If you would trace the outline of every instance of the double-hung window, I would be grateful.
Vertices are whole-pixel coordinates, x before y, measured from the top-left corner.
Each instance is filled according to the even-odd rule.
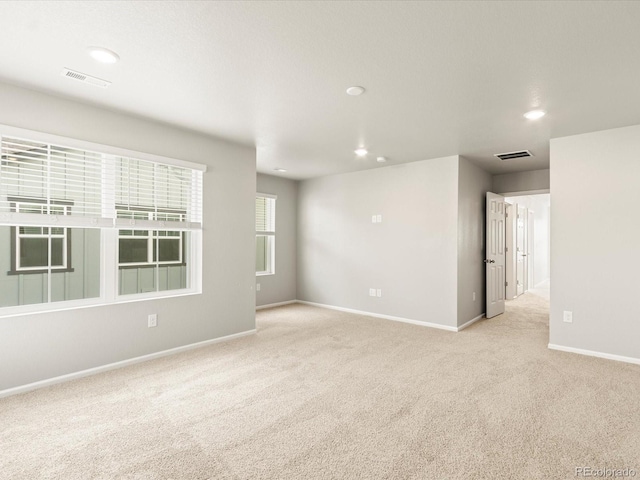
[[[18,129],[0,125],[0,316],[71,307],[201,292],[202,190],[203,166],[187,162]]]
[[[275,273],[275,235],[276,237],[275,226],[276,196],[262,193],[256,194],[256,275],[267,275]]]

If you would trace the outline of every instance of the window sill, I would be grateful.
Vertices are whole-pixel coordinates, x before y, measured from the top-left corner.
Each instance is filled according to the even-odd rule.
[[[7,275],[15,275],[44,274],[48,273],[48,269],[39,269],[35,270],[13,270],[7,271]],[[52,268],[51,271],[52,274],[59,273],[73,273],[75,268]]]
[[[264,276],[275,275],[275,272],[256,272],[256,276]]]
[[[112,301],[107,301],[102,298],[87,299],[81,300],[74,300],[62,302],[4,307],[0,308],[0,319],[20,316],[51,313],[95,307],[103,307],[114,306],[120,304],[152,300],[156,300],[167,299],[186,296],[200,295],[203,293],[198,290],[183,289],[163,292],[154,292],[121,296]],[[165,292],[177,292],[170,294]]]
[[[161,267],[185,266],[187,264],[183,262],[172,262],[170,263],[165,263],[151,264],[147,263],[141,264],[119,264],[118,267],[119,270],[135,269],[144,268],[155,268],[156,266]]]

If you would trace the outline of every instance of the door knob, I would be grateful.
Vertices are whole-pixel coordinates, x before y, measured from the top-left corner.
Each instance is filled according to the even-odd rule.
[[[484,263],[495,263],[495,260],[492,260],[486,259],[485,258]]]

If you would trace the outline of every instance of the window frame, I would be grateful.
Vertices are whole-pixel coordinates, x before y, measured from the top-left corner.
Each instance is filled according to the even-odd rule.
[[[203,246],[203,233],[202,222],[204,174],[207,170],[206,165],[65,137],[0,124],[0,139],[19,140],[78,150],[100,155],[103,163],[102,186],[103,205],[106,199],[113,202],[115,191],[115,177],[106,172],[104,168],[115,168],[115,159],[119,157],[149,162],[190,170],[191,177],[186,177],[192,191],[189,203],[189,221],[179,225],[167,220],[167,231],[180,231],[181,255],[182,262],[187,268],[186,288],[119,295],[119,279],[118,245],[119,229],[128,229],[165,231],[160,227],[150,228],[148,220],[134,227],[122,226],[117,221],[114,204],[112,203],[113,218],[96,218],[66,215],[62,219],[55,215],[42,215],[42,221],[31,219],[29,215],[8,210],[0,211],[0,226],[18,229],[22,226],[31,226],[44,228],[61,227],[66,229],[69,249],[73,228],[100,230],[100,280],[99,297],[57,301],[50,300],[40,303],[0,307],[0,318],[10,317],[150,300],[154,299],[198,295],[202,294]],[[15,276],[31,273],[53,274],[64,271],[55,267],[29,271],[16,271]],[[0,202],[5,202],[5,208],[11,197],[24,197],[20,195],[12,195],[9,190],[0,197]],[[67,250],[67,268],[71,265],[71,251]],[[17,240],[16,232],[10,232],[11,243]],[[53,206],[67,201],[48,200]],[[40,203],[30,196],[27,203]],[[164,225],[162,221],[155,221],[159,225]],[[0,169],[4,168],[4,157]],[[12,244],[11,253],[16,248]],[[39,200],[46,204],[47,200]]]
[[[120,227],[118,230],[118,246],[117,250],[118,258],[118,269],[144,268],[160,266],[187,266],[185,249],[186,243],[186,232],[178,230],[166,230],[151,228],[124,228]],[[120,239],[145,239],[147,242],[147,262],[120,262]],[[146,213],[146,217],[131,217],[134,219],[154,221],[157,214],[165,214],[178,215],[181,222],[186,220],[186,212],[184,211],[169,209],[158,209],[155,211],[145,207],[138,207],[123,209],[116,205],[116,214],[123,212],[130,212],[134,214]],[[179,260],[159,261],[160,246],[160,241],[164,239],[178,240],[179,245],[178,249],[179,255]],[[166,233],[176,231],[180,234],[173,236],[164,236],[158,235],[162,232]],[[135,235],[135,231],[146,231],[147,235]],[[122,231],[131,231],[133,235],[123,235]],[[158,258],[157,261],[153,259],[155,253]],[[154,252],[154,243],[156,247]]]
[[[256,276],[267,276],[276,274],[275,265],[276,267],[276,252],[275,248],[276,240],[276,223],[277,195],[257,192],[256,195],[256,199],[263,198],[269,201],[273,201],[273,230],[258,230],[256,227],[256,243],[259,236],[260,237],[265,237],[266,243],[266,252],[265,265],[266,269],[263,271],[256,271]],[[257,220],[257,210],[256,212],[256,222]]]
[[[60,273],[73,272],[71,250],[71,237],[68,227],[61,227],[38,225],[20,225],[11,227],[10,251],[11,249],[10,269],[6,275],[37,274],[48,273],[49,269],[53,272]],[[45,239],[62,238],[63,242],[62,248],[63,262],[61,266],[50,265],[51,259],[49,258],[49,265],[45,266],[27,267],[20,266],[21,250],[21,245],[20,238],[43,238]],[[63,215],[69,215],[73,202],[67,201],[53,200],[49,201],[39,198],[9,196],[8,199],[12,207],[12,211],[19,212],[22,205],[35,205],[49,209],[53,206],[61,206],[64,210]],[[40,234],[28,234],[20,233],[21,227],[32,228],[41,228],[44,232]],[[55,228],[62,228],[63,232],[61,235],[50,233]],[[43,229],[47,229],[49,233],[45,234]]]

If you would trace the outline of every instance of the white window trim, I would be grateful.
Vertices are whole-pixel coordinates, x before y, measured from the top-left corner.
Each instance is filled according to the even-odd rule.
[[[105,225],[103,221],[92,220],[87,226],[85,219],[68,217],[59,223],[59,215],[49,215],[47,220],[35,222],[32,214],[0,214],[0,225],[18,227],[22,225],[43,227],[96,228],[101,227],[101,249],[100,296],[94,298],[4,307],[0,307],[0,318],[64,311],[97,306],[106,306],[123,303],[202,294],[202,264],[203,238],[202,229],[190,229],[188,222],[185,228],[166,228],[166,230],[184,230],[190,232],[190,257],[187,266],[187,272],[189,288],[122,295],[118,294],[118,229],[148,229],[140,222],[134,226],[123,228],[116,220]],[[206,172],[208,166],[182,160],[55,135],[0,124],[0,132],[2,136],[23,138],[48,144],[62,145],[101,154],[120,156],[191,169],[200,172]],[[50,268],[52,272],[60,267]]]
[[[52,271],[61,270],[66,270],[68,262],[68,229],[63,227],[63,233],[62,235],[50,233],[44,234],[24,234],[20,233],[21,226],[15,226],[15,254],[16,258],[15,273],[46,270],[50,268]],[[29,238],[48,239],[49,237],[52,239],[57,238],[61,238],[63,242],[62,252],[63,256],[63,261],[62,265],[51,265],[51,259],[49,259],[49,265],[30,267],[24,267],[20,265],[21,251],[21,244],[20,239]],[[49,228],[51,227],[41,227],[43,228]]]
[[[256,276],[264,276],[275,275],[276,271],[275,267],[276,265],[276,253],[275,249],[276,239],[276,231],[260,231],[256,230],[256,238],[260,236],[268,237],[269,241],[268,242],[269,253],[266,259],[266,265],[267,269],[264,271],[256,272]],[[275,203],[277,200],[277,195],[257,192],[255,196],[274,200]],[[277,209],[277,202],[274,207],[274,214],[277,219],[277,214],[275,214],[275,210]],[[274,220],[274,230],[275,228],[275,218]]]
[[[26,273],[51,269],[51,271],[63,270],[67,270],[68,266],[68,245],[69,239],[68,232],[68,228],[64,227],[55,227],[39,225],[34,225],[33,227],[50,229],[48,234],[21,234],[19,229],[25,225],[18,225],[13,228],[15,228],[15,273],[24,272]],[[49,252],[49,265],[32,267],[23,267],[20,265],[21,251],[21,238],[63,238],[63,264],[55,266],[51,265],[51,252]],[[33,205],[42,208],[46,208],[51,206],[45,203],[34,203],[26,201],[15,201],[16,212],[20,212],[21,206],[26,205]],[[62,228],[63,232],[61,235],[51,233],[52,228]],[[68,215],[68,211],[71,205],[55,205],[62,206],[65,212],[64,215]]]
[[[129,229],[119,229],[118,242],[122,239],[128,239],[147,240],[147,262],[130,262],[126,263],[118,261],[118,267],[120,268],[152,266],[157,264],[167,266],[182,264],[184,260],[183,257],[183,248],[184,236],[182,233],[178,236],[161,236],[154,234],[164,230],[145,230],[149,233],[145,236],[127,235],[122,235],[119,233],[123,230],[131,230]],[[179,242],[179,256],[178,260],[162,261],[153,261],[153,243],[157,240],[171,240]],[[158,255],[159,253],[159,246],[158,248]]]
[[[184,238],[183,232],[190,230],[167,230],[155,228],[146,228],[142,227],[136,228],[133,227],[129,228],[118,228],[118,249],[121,239],[143,239],[147,240],[147,262],[137,262],[121,263],[119,260],[119,250],[118,253],[118,268],[137,267],[141,267],[157,265],[162,265],[167,266],[181,264],[184,262],[183,254]],[[157,249],[158,261],[153,261],[153,243],[157,240],[164,240],[177,240],[179,243],[179,259],[175,261],[159,261],[159,244]],[[143,236],[129,235],[121,235],[122,230],[141,231],[147,231],[147,235]],[[143,213],[147,215],[147,220],[153,221],[156,212],[150,211],[133,211],[139,214]],[[158,232],[168,232],[171,231],[177,231],[181,233],[177,236],[160,236]],[[183,222],[185,213],[175,213],[180,216]]]

